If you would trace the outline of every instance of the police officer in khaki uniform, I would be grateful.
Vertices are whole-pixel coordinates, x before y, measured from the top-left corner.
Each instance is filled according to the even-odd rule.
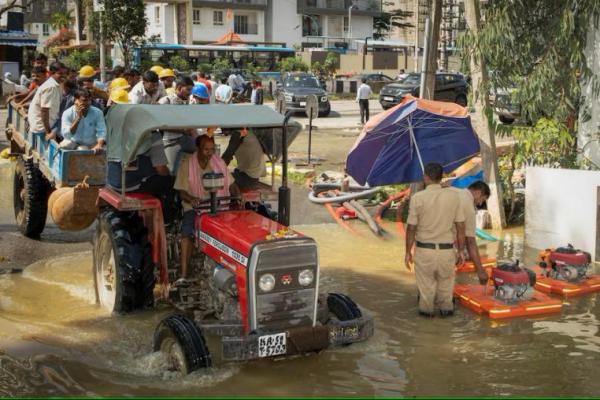
[[[453,294],[455,271],[455,265],[463,262],[462,252],[455,253],[453,241],[457,235],[459,249],[464,248],[465,238],[465,218],[457,192],[443,188],[440,184],[443,172],[442,165],[435,163],[429,163],[424,170],[424,181],[426,188],[412,196],[407,223],[405,266],[409,271],[413,262],[412,250],[416,240],[416,248],[414,258],[416,280],[419,293],[419,314],[431,318],[434,314],[434,309],[439,308],[441,316],[450,316],[454,313]]]
[[[480,283],[485,286],[489,278],[481,263],[480,256],[476,241],[476,208],[482,205],[490,197],[490,188],[484,181],[476,181],[469,186],[468,189],[461,189],[452,187],[448,189],[454,191],[458,194],[460,202],[460,207],[462,208],[465,218],[465,237],[466,247],[469,258],[475,265]]]

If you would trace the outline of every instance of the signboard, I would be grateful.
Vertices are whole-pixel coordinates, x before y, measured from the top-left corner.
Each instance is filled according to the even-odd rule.
[[[318,118],[319,106],[319,100],[317,96],[313,94],[312,94],[307,97],[306,108],[305,107],[307,117],[313,119],[314,119]]]
[[[277,96],[276,103],[276,111],[280,113],[281,114],[285,114],[286,112],[287,107],[286,106],[286,102],[284,94],[282,92]]]

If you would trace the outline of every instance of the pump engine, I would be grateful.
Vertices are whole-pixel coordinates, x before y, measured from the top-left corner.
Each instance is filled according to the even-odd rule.
[[[591,254],[575,248],[570,244],[567,246],[554,249],[548,249],[540,254],[541,259],[539,266],[543,268],[544,275],[550,278],[568,282],[580,282],[587,277],[591,268]]]
[[[512,264],[508,263],[502,264],[492,270],[492,279],[495,290],[494,295],[497,299],[510,304],[525,300],[531,297],[536,281],[536,276],[534,272],[526,268],[521,268],[518,261]]]

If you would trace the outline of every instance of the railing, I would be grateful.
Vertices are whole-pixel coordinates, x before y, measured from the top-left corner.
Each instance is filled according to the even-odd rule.
[[[234,23],[234,32],[238,34],[247,34],[254,35],[258,34],[258,24],[246,23]]]
[[[298,11],[301,13],[307,9],[335,11],[343,11],[347,12],[350,6],[354,6],[351,12],[359,14],[362,12],[374,13],[381,12],[381,0],[298,0]]]

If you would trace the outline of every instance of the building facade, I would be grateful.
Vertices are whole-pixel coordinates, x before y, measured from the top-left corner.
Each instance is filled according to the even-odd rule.
[[[289,47],[304,48],[311,47],[332,48],[344,42],[351,48],[356,48],[355,40],[373,36],[373,19],[381,13],[382,0],[184,0],[187,5],[188,12],[186,19],[191,27],[191,38],[181,41],[181,35],[177,36],[178,24],[175,10],[178,5],[172,2],[147,1],[146,10],[149,22],[147,32],[148,36],[156,36],[162,43],[188,43],[201,44],[214,43],[231,31],[235,33],[246,43],[271,43],[284,44]]]
[[[30,2],[28,6],[24,9],[20,8],[15,8],[9,11],[18,12],[23,12],[23,19],[24,23],[23,30],[28,33],[36,37],[38,41],[38,49],[41,50],[44,44],[50,37],[56,33],[56,30],[52,27],[50,22],[52,14],[59,12],[64,12],[66,9],[66,0],[39,0],[35,2]],[[4,13],[0,19],[0,29],[6,29],[7,23],[7,13]],[[0,8],[6,5],[9,0],[0,0]],[[22,0],[16,4],[23,4]]]

